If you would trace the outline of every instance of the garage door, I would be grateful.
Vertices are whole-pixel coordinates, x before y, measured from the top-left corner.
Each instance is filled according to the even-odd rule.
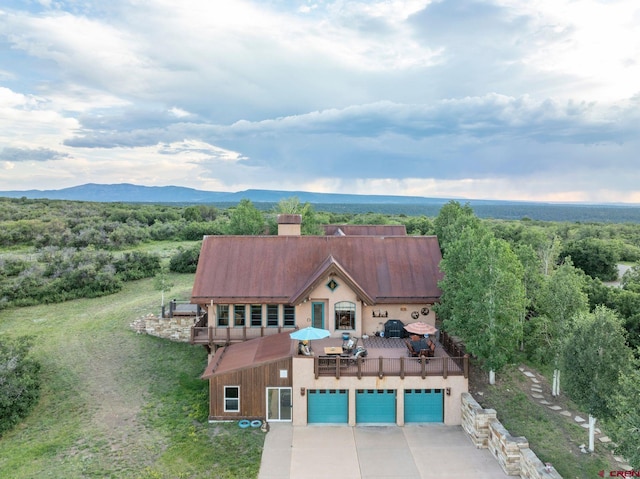
[[[365,390],[356,390],[356,423],[396,423],[396,390]]]
[[[443,422],[443,389],[411,389],[404,391],[404,395],[405,423],[426,422]]]
[[[307,390],[308,403],[307,401],[308,412],[307,423],[348,423],[348,394],[347,390]]]

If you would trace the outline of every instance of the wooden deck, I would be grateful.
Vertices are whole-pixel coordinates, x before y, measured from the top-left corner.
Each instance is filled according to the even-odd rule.
[[[428,376],[461,376],[468,377],[469,370],[468,357],[464,352],[464,348],[452,338],[444,333],[436,344],[435,358],[420,358],[410,357],[404,339],[396,338],[358,338],[357,346],[364,346],[367,350],[366,357],[355,358],[351,355],[324,355],[324,348],[340,347],[344,343],[341,338],[327,338],[310,342],[313,353],[307,360],[314,360],[314,371],[316,378],[331,376],[337,378],[375,376],[382,378],[386,376],[399,376],[403,378],[409,376],[418,376],[424,378]],[[207,345],[212,348],[284,332],[294,332],[296,327],[193,327],[191,331],[191,343]]]
[[[352,377],[377,376],[381,378],[385,376],[419,376],[423,378],[430,376],[461,376],[468,377],[468,356],[462,354],[454,356],[450,356],[442,344],[437,343],[435,357],[429,358],[420,358],[410,357],[404,339],[396,338],[380,338],[360,339],[358,345],[363,346],[367,349],[367,356],[358,358],[348,355],[324,355],[324,347],[342,346],[342,340],[335,338],[328,338],[321,340],[312,341],[314,368],[316,378],[323,376],[332,376],[338,379],[342,377]]]
[[[424,379],[428,376],[441,376],[445,379],[449,376],[461,376],[468,377],[468,357],[456,357],[417,358],[405,357],[396,358],[374,357],[357,358],[336,356],[315,356],[314,361],[314,371],[316,379],[321,376],[334,376],[337,380],[341,377],[352,377],[377,376],[381,378],[388,376],[398,376],[402,378],[410,376],[419,376]]]

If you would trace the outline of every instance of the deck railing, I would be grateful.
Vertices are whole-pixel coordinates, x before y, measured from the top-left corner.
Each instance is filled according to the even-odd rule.
[[[458,357],[443,357],[421,358],[402,357],[398,358],[371,357],[359,358],[335,356],[319,356],[313,357],[315,378],[333,376],[338,379],[342,377],[350,377],[377,376],[381,378],[388,376],[398,376],[402,378],[406,376],[420,376],[424,379],[428,376],[441,376],[446,379],[449,375],[468,377],[469,372],[468,355]]]
[[[440,342],[445,350],[450,356],[454,356],[461,357],[466,354],[465,345],[457,338],[449,334],[445,331],[441,331],[440,336]]]
[[[246,327],[199,327],[195,326],[191,328],[191,336],[190,340],[191,344],[224,345],[276,334],[283,332],[293,332],[297,328],[292,326]]]

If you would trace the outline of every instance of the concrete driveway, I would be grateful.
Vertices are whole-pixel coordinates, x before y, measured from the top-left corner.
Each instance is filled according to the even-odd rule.
[[[459,478],[492,479],[508,477],[488,450],[477,449],[460,426],[446,426],[439,424],[398,426],[315,426],[295,427],[288,423],[270,423],[270,431],[266,436],[259,475],[259,479],[372,479],[376,478],[393,479]]]

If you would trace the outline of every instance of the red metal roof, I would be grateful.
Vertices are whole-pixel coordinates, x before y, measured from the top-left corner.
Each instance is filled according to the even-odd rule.
[[[221,374],[242,369],[291,357],[295,354],[298,342],[290,338],[289,333],[282,333],[254,339],[239,343],[237,343],[218,349],[201,377],[205,379]]]
[[[342,274],[357,285],[368,296],[374,303],[431,302],[438,299],[442,293],[436,283],[443,277],[439,267],[441,254],[436,236],[206,236],[203,241],[190,302],[203,304],[208,303],[290,303],[292,298],[312,282],[324,264],[337,263]]]

